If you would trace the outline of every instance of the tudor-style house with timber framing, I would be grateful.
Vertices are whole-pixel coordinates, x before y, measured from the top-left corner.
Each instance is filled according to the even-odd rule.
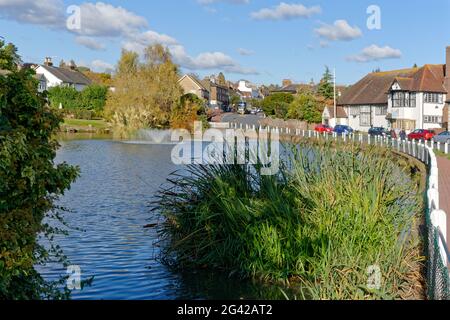
[[[382,127],[396,129],[402,129],[408,132],[417,129],[433,129],[448,128],[449,119],[450,91],[450,45],[446,50],[446,64],[436,65],[427,64],[422,67],[384,72],[375,72],[369,74],[347,90],[339,100],[338,105],[346,110],[348,117],[348,124],[356,130],[366,132],[372,127]]]

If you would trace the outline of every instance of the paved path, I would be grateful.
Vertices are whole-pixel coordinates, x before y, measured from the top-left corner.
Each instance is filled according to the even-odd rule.
[[[438,156],[437,158],[439,173],[439,192],[440,198],[439,200],[440,204],[440,208],[447,213],[447,243],[450,239],[450,161],[446,158]]]

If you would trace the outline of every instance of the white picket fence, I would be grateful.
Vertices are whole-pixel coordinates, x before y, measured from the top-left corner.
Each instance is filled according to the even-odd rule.
[[[440,208],[439,195],[439,170],[436,156],[434,152],[434,142],[411,141],[378,136],[372,137],[368,135],[358,134],[342,135],[323,133],[319,133],[315,131],[267,126],[263,129],[280,134],[292,135],[307,138],[322,138],[327,140],[333,139],[337,141],[365,143],[371,145],[390,148],[402,153],[407,154],[419,160],[428,166],[429,170],[427,195],[428,203],[427,203],[431,218],[432,225],[436,229],[440,236],[439,246],[441,258],[444,266],[448,266],[449,256],[449,252],[447,244],[447,214]],[[262,126],[248,125],[240,123],[230,123],[230,128],[248,130],[262,130]],[[449,147],[446,142],[445,151],[448,155]],[[436,146],[440,150],[440,143]]]

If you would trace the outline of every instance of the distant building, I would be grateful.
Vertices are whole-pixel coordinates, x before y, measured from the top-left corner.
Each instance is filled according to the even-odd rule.
[[[245,99],[257,99],[261,98],[261,94],[256,85],[253,84],[246,80],[240,80],[238,83],[237,89],[241,94],[241,96]]]
[[[420,68],[414,68],[384,72],[375,72],[369,74],[347,90],[338,101],[338,105],[345,108],[348,115],[349,125],[357,130],[367,132],[370,127],[382,127],[410,131],[416,129],[429,129],[448,128],[449,116],[448,117],[450,84],[450,47],[447,47],[446,65],[433,65],[427,64]]]
[[[45,90],[46,90],[52,87],[61,86],[72,87],[78,91],[82,91],[85,87],[90,85],[93,82],[82,73],[76,70],[76,68],[73,64],[66,68],[61,68],[53,66],[52,59],[47,57],[43,65],[38,65],[34,66],[36,73],[40,78],[38,79],[45,79],[46,83],[45,86]]]
[[[194,76],[193,75],[189,75],[187,74],[180,78],[178,82],[179,84],[182,88],[184,92],[184,94],[190,94],[188,93],[194,94],[208,103],[210,98],[210,94],[209,90],[205,87],[201,81]]]
[[[215,78],[205,78],[202,82],[203,86],[209,91],[209,104],[211,108],[223,110],[227,110],[230,104],[230,100],[229,89],[227,85],[221,85],[216,82]]]
[[[348,116],[344,108],[340,106],[336,108],[337,117],[335,117],[334,112],[334,106],[326,106],[324,110],[322,116],[322,123],[330,126],[333,127],[337,125],[348,125]]]

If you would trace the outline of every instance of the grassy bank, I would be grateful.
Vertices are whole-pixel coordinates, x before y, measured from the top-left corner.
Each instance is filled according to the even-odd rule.
[[[61,131],[66,132],[72,131],[79,132],[85,132],[98,133],[107,131],[110,129],[110,125],[104,120],[92,120],[74,119],[70,119],[66,118],[61,126]]]
[[[422,293],[420,243],[415,231],[417,220],[421,219],[423,204],[417,183],[410,179],[410,171],[403,168],[383,151],[376,149],[362,150],[356,147],[343,147],[336,151],[326,146],[316,146],[312,149],[307,145],[294,155],[291,168],[281,168],[279,176],[261,176],[254,166],[190,166],[186,175],[171,177],[169,185],[160,193],[155,210],[162,212],[166,219],[160,231],[165,243],[164,260],[180,269],[207,268],[225,271],[232,274],[269,281],[278,281],[301,285],[303,295],[309,298],[328,299],[390,299],[420,297]],[[381,286],[378,290],[368,287],[368,268],[378,266],[381,272]]]

